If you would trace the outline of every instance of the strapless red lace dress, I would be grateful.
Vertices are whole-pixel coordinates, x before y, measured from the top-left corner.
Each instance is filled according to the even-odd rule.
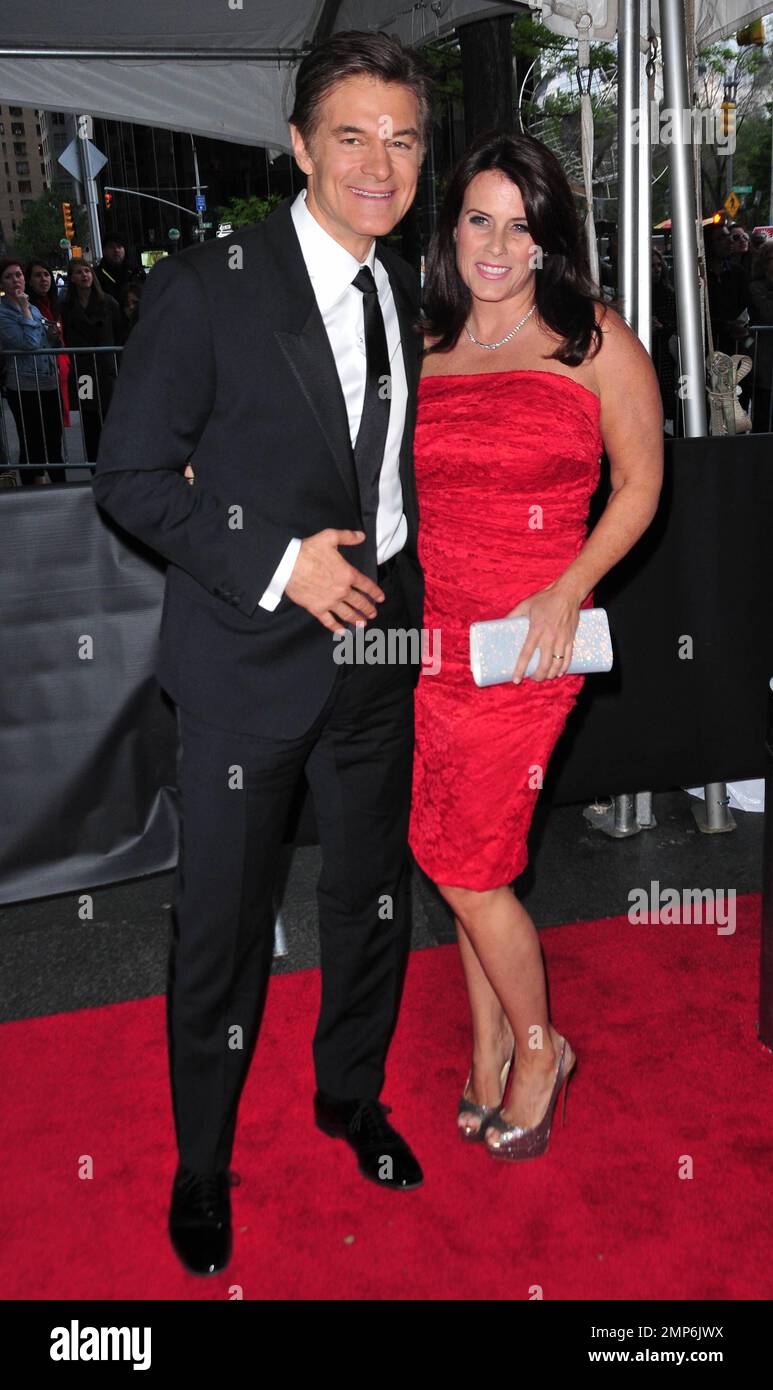
[[[420,516],[419,551],[426,582],[425,626],[431,643],[416,691],[416,750],[409,840],[416,861],[435,882],[481,891],[510,883],[527,867],[527,833],[549,758],[585,680],[572,674],[538,683],[530,679],[482,689],[474,684],[469,661],[469,624],[503,617],[518,603],[557,578],[580,551],[586,538],[589,501],[598,483],[602,448],[599,398],[567,374],[540,370],[518,371],[426,377],[420,382],[415,457]],[[432,675],[429,660],[436,652],[440,632],[440,670]],[[581,606],[593,607],[591,593]]]

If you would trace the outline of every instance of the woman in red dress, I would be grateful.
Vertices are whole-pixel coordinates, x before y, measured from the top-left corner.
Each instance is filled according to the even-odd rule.
[[[426,584],[425,629],[440,633],[440,670],[423,670],[417,689],[415,773],[409,842],[417,862],[436,883],[454,914],[472,1013],[472,1066],[458,1110],[462,1137],[483,1140],[495,1157],[528,1158],[545,1152],[556,1102],[576,1063],[574,1051],[549,1020],[544,970],[536,927],[510,886],[527,864],[526,836],[548,761],[584,681],[567,673],[580,609],[593,606],[593,585],[625,555],[653,519],[662,482],[662,410],[656,374],[643,346],[617,313],[603,304],[589,279],[583,234],[569,186],[557,160],[545,146],[527,135],[488,135],[474,141],[451,180],[437,228],[425,288],[425,353],[414,451],[421,520],[419,543]],[[469,670],[469,626],[473,621],[528,615],[529,634],[514,672],[514,683],[478,689]],[[589,499],[597,486],[602,449],[610,460],[612,491],[605,512],[590,536],[586,529]],[[522,676],[537,646],[541,654],[533,679]]]

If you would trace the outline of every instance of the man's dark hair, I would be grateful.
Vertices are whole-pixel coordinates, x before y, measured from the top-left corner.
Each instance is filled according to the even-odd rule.
[[[102,240],[102,245],[103,249],[110,244],[122,246],[126,251],[126,241],[124,237],[117,233],[108,233]]]
[[[337,83],[349,77],[369,76],[385,82],[406,86],[414,92],[419,105],[419,134],[422,145],[426,146],[431,138],[433,81],[416,53],[402,44],[398,39],[385,34],[362,31],[348,31],[331,36],[301,60],[297,71],[294,108],[288,120],[297,127],[307,147],[318,125],[322,100]]]

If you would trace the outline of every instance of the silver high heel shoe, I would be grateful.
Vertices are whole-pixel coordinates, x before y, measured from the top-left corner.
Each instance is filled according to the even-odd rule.
[[[515,1053],[514,1047],[510,1057],[504,1064],[500,1077],[500,1089],[502,1098],[498,1106],[479,1105],[466,1098],[466,1092],[469,1086],[471,1078],[471,1070],[468,1075],[463,1094],[459,1101],[457,1119],[459,1132],[462,1139],[468,1142],[479,1141],[482,1137],[488,1121],[499,1113],[504,1097],[509,1072],[512,1065]],[[466,1126],[458,1122],[464,1115],[479,1121],[477,1127]]]
[[[537,1125],[530,1127],[512,1126],[502,1119],[499,1108],[485,1124],[485,1129],[494,1131],[499,1137],[497,1145],[486,1144],[491,1157],[515,1160],[534,1158],[544,1153],[548,1147],[554,1110],[564,1088],[562,1118],[564,1123],[569,1080],[576,1068],[576,1056],[569,1067],[566,1059],[567,1039],[563,1038],[552,1090],[545,1113]]]

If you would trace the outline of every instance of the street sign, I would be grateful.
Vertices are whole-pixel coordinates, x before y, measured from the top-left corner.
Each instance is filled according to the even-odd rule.
[[[206,209],[206,199],[204,194],[197,194],[195,200],[196,212],[204,212]]]
[[[181,234],[178,228],[173,227],[168,230],[168,234],[169,238],[174,240],[179,239]]]
[[[726,198],[723,205],[731,217],[735,217],[741,205],[741,201],[735,192],[731,191]]]
[[[214,224],[210,221],[203,221],[202,225],[204,229],[211,229]]]
[[[72,177],[80,180],[83,176],[78,149],[82,145],[87,163],[87,176],[93,178],[100,172],[107,162],[107,157],[88,139],[82,140],[75,138],[58,157],[58,161]]]
[[[745,185],[743,186],[733,186],[733,192],[737,194],[747,194],[753,191],[753,185]]]

